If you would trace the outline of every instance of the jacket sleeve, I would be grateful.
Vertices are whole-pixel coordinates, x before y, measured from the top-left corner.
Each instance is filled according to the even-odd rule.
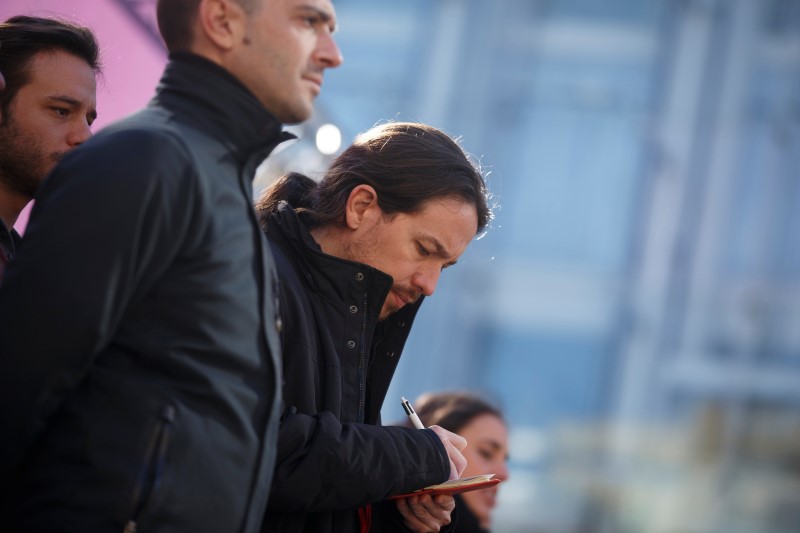
[[[356,508],[367,503],[380,501],[393,494],[411,491],[446,480],[449,476],[449,461],[442,443],[432,430],[418,430],[409,428],[349,423],[341,424],[332,413],[326,411],[313,416],[291,413],[284,417],[280,428],[276,469],[269,504],[270,509],[284,511],[320,512]]]
[[[184,178],[187,157],[176,157],[182,146],[170,136],[120,132],[99,135],[65,157],[40,189],[27,231],[15,260],[9,264],[0,292],[0,428],[0,479],[5,479],[18,468],[23,455],[45,427],[48,419],[91,370],[96,356],[109,344],[130,302],[150,284],[175,251],[178,235],[186,232],[189,213],[186,198],[195,193]]]

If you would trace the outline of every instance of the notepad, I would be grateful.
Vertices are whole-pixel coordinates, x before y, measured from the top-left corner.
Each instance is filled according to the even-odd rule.
[[[461,478],[430,486],[424,488],[413,492],[396,495],[389,497],[389,499],[398,499],[416,495],[429,494],[433,495],[444,494],[455,494],[488,488],[496,485],[502,480],[494,477],[494,474],[484,474],[465,478]]]

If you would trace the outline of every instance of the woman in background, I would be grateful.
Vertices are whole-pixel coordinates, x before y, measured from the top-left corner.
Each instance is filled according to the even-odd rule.
[[[443,392],[439,393],[425,393],[416,400],[414,407],[424,426],[438,425],[465,438],[468,444],[463,453],[468,463],[461,477],[466,477],[492,473],[503,482],[508,478],[508,428],[500,410],[476,395],[464,392]],[[499,485],[491,488],[463,493],[455,496],[457,515],[456,533],[488,532],[491,526],[491,513],[496,504],[496,499]]]

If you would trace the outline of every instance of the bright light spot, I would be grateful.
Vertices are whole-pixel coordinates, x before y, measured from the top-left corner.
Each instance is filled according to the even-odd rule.
[[[319,128],[316,134],[316,144],[317,148],[322,154],[329,155],[334,154],[339,148],[341,144],[341,132],[334,124],[325,124]]]

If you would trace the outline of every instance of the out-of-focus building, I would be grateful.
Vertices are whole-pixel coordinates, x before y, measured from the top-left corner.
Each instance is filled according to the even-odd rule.
[[[501,493],[497,531],[771,532],[800,530],[800,234],[797,230],[800,201],[800,3],[780,0],[458,0],[385,2],[337,1],[345,66],[329,76],[321,101],[325,114],[350,137],[381,119],[424,120],[462,137],[464,147],[484,163],[499,208],[494,226],[443,279],[422,311],[384,409],[385,418],[400,417],[397,399],[431,389],[466,387],[491,391],[504,404],[513,428],[512,477]]]

